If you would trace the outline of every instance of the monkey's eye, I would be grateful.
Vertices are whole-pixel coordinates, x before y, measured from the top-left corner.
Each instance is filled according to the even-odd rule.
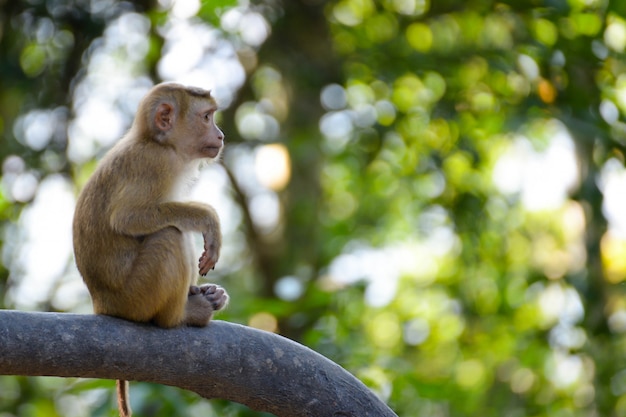
[[[204,119],[206,122],[210,122],[212,118],[214,112],[213,111],[209,111],[204,114]]]

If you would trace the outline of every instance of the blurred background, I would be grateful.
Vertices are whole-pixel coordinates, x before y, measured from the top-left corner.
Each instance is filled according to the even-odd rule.
[[[619,0],[215,0],[0,0],[0,221],[1,227],[0,308],[91,314],[90,299],[72,260],[71,223],[76,196],[102,155],[128,129],[140,98],[158,81],[175,81],[212,90],[222,110],[217,119],[227,138],[222,162],[205,168],[192,198],[214,204],[222,219],[226,243],[217,269],[206,278],[227,287],[233,303],[219,318],[279,333],[315,349],[356,375],[401,416],[554,416],[626,416],[626,2]],[[0,376],[0,416],[116,416],[112,381]],[[176,388],[133,382],[131,399],[136,413],[143,416],[269,416],[230,402],[206,400]]]

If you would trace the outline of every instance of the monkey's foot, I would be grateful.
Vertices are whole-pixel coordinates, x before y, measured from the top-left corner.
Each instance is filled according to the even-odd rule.
[[[213,284],[198,286],[190,286],[187,300],[185,318],[184,322],[188,325],[202,327],[207,325],[211,319],[215,311],[222,309],[227,305],[229,297],[225,290],[221,287]]]
[[[209,303],[214,311],[222,310],[228,303],[229,297],[225,289],[220,286],[213,284],[206,284],[201,286],[190,286],[189,291],[189,297],[194,296],[201,295],[203,299]]]

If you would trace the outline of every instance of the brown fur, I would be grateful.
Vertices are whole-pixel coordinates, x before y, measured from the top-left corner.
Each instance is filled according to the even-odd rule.
[[[200,274],[205,275],[218,261],[221,245],[220,223],[215,210],[207,204],[178,201],[189,185],[191,175],[196,171],[201,160],[218,158],[222,148],[224,136],[212,119],[217,106],[208,91],[174,84],[160,84],[153,88],[141,102],[131,130],[105,156],[79,196],[74,217],[73,232],[76,263],[92,297],[95,312],[139,322],[151,322],[167,328],[185,324],[204,327],[215,312],[227,304],[228,296],[222,288],[214,285],[195,286],[198,275],[194,269],[195,260],[189,232],[200,232],[204,235],[205,247],[198,264]],[[123,391],[126,384],[118,384],[118,392]]]

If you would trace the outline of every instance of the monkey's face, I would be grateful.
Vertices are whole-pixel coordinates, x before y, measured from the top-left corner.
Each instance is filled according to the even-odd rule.
[[[183,153],[191,159],[209,158],[213,159],[218,157],[223,147],[224,139],[224,134],[215,123],[214,117],[217,107],[214,101],[210,100],[198,100],[191,108],[189,112],[183,120],[180,121],[185,132],[178,136]]]
[[[224,143],[224,134],[215,123],[214,119],[216,108],[212,107],[201,112],[202,118],[202,124],[204,127],[204,137],[201,143],[201,152],[203,157],[214,158],[218,157],[219,153],[220,153]]]

